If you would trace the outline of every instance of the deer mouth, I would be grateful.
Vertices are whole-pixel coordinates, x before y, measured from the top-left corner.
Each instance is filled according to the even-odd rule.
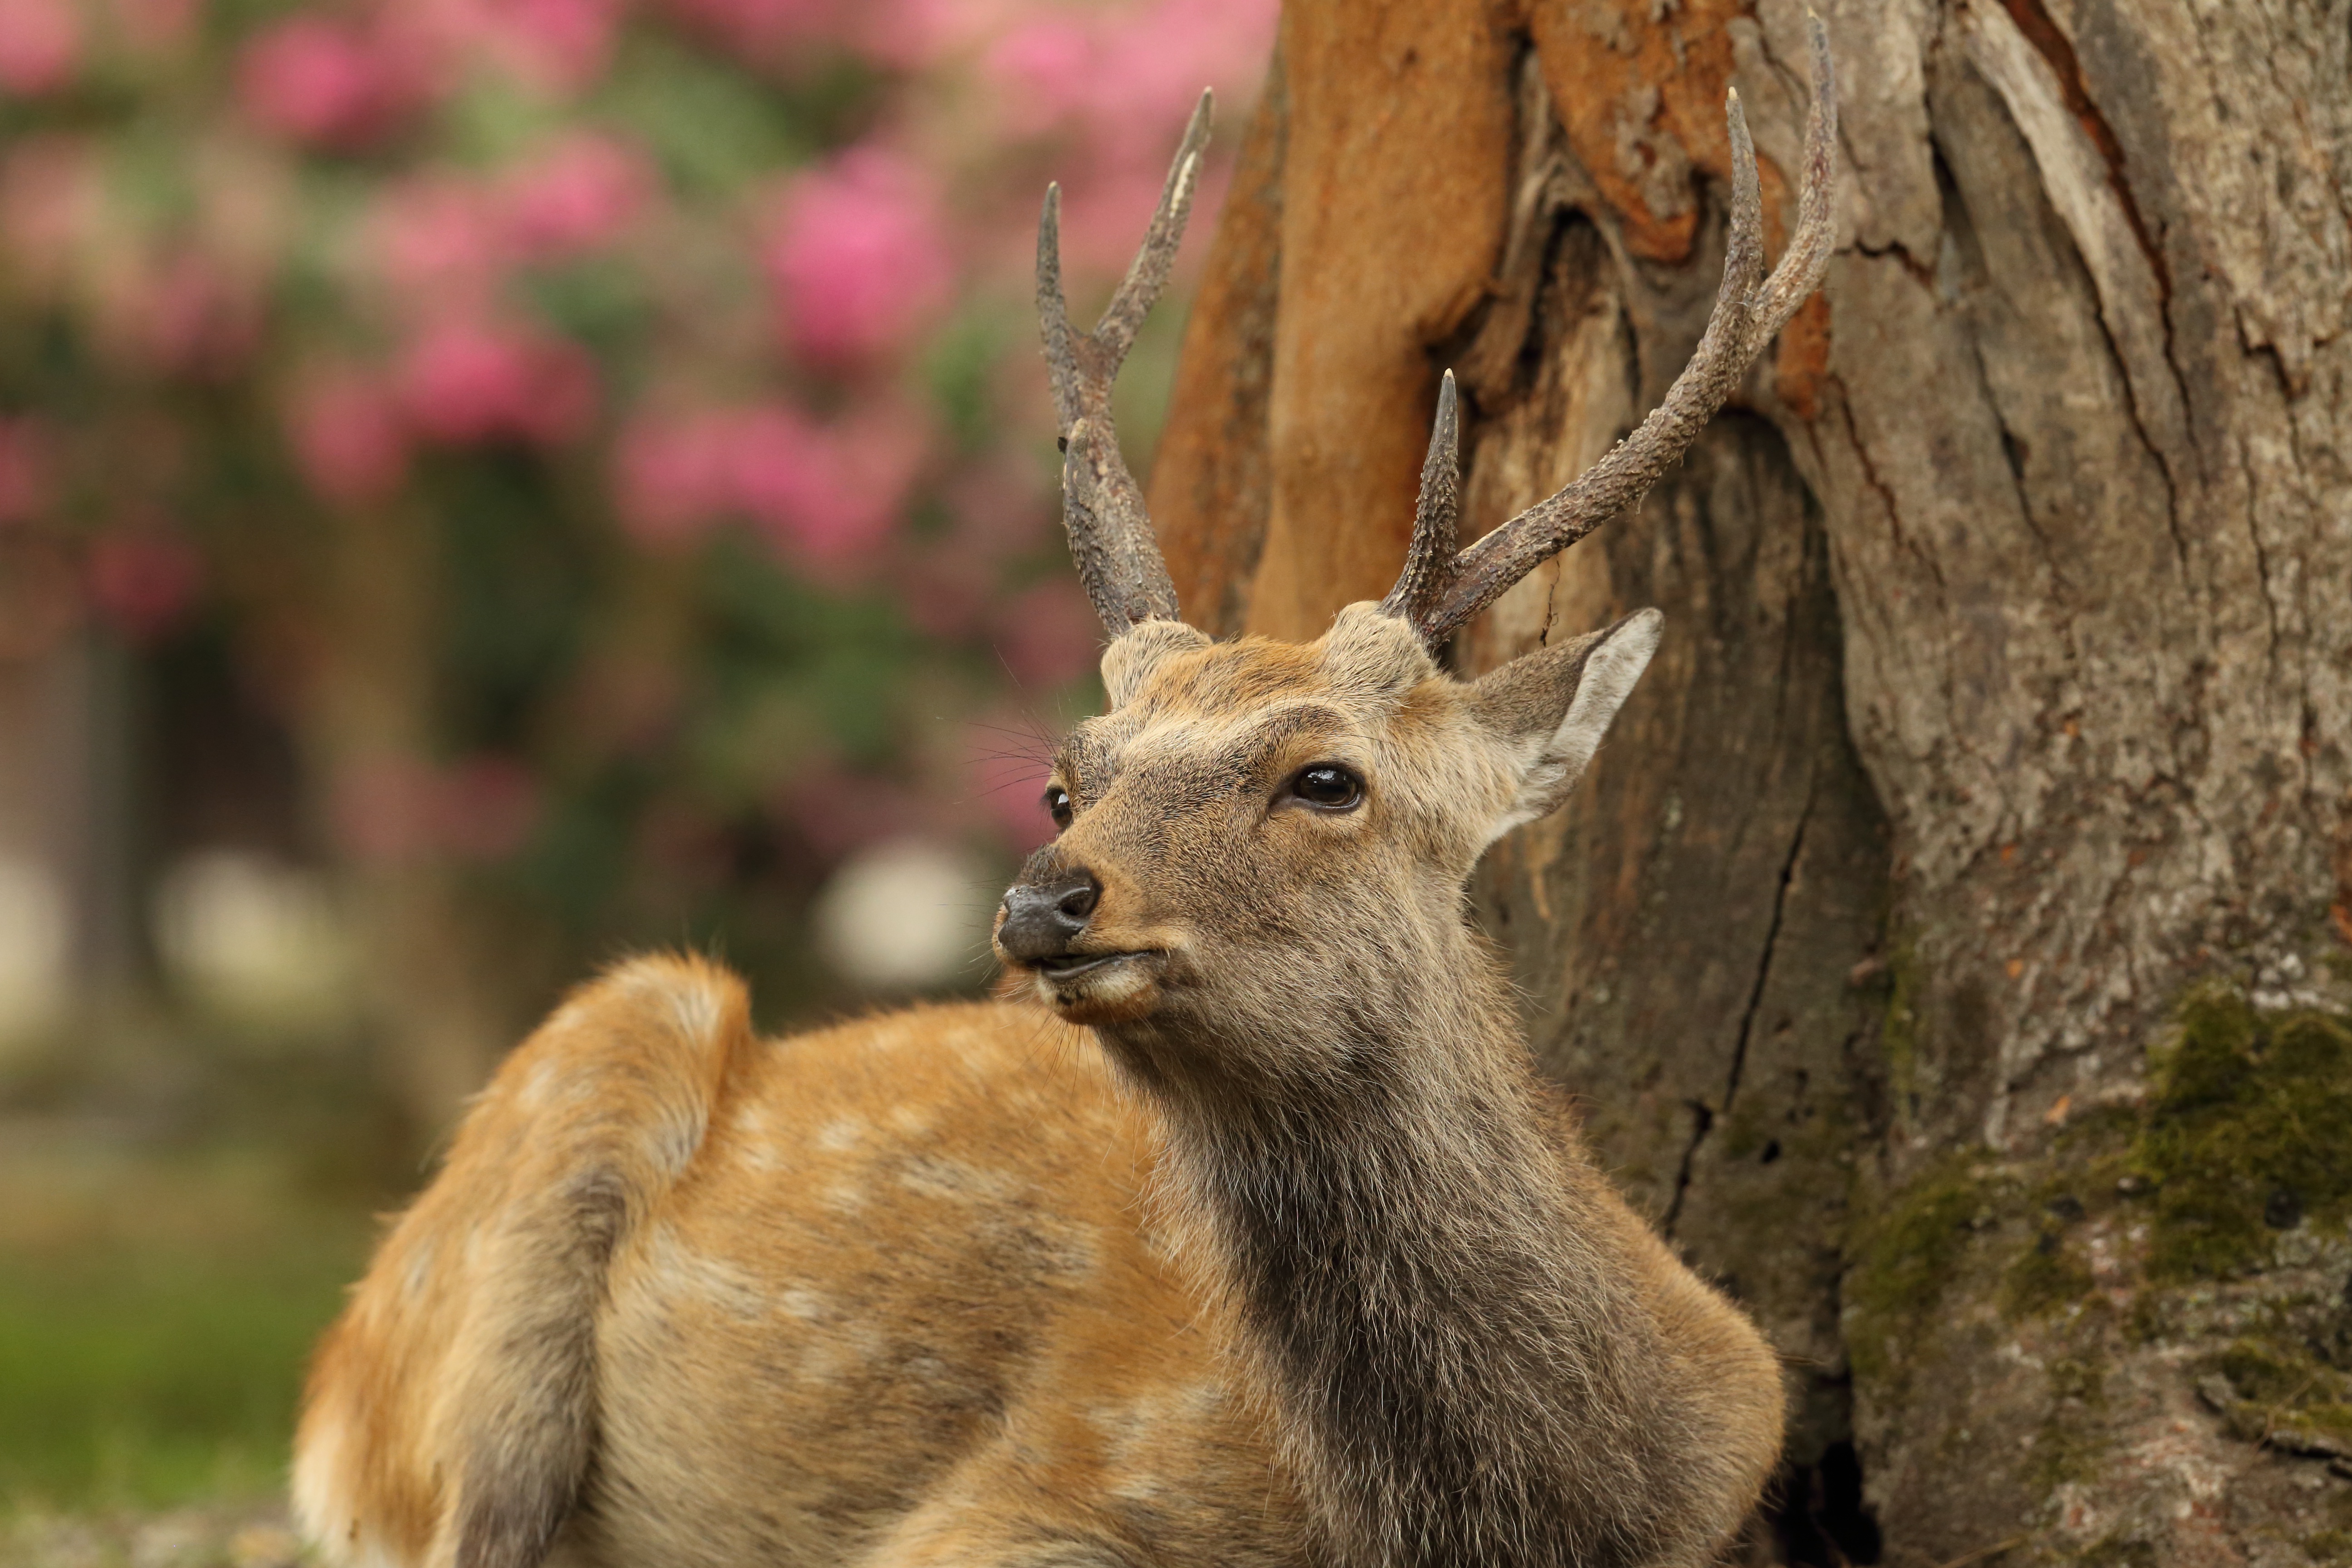
[[[1030,964],[1036,998],[1073,1023],[1099,1024],[1130,1020],[1149,1013],[1156,1004],[1164,953],[1155,949],[1110,952],[1072,954]]]
[[[1132,961],[1156,958],[1160,954],[1149,949],[1136,951],[1093,954],[1075,954],[1036,962],[1032,965],[1040,974],[1055,983],[1063,983]]]

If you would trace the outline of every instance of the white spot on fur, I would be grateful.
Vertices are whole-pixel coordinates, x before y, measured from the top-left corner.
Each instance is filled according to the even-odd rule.
[[[347,1433],[341,1420],[316,1412],[305,1424],[294,1458],[290,1489],[298,1529],[331,1563],[349,1561],[345,1552],[352,1523],[352,1509],[341,1492]]]
[[[814,1290],[795,1286],[783,1291],[776,1299],[776,1310],[785,1315],[808,1321],[823,1321],[828,1317],[830,1310],[828,1299]]]
[[[725,1259],[691,1249],[672,1226],[661,1225],[655,1229],[647,1244],[647,1265],[651,1282],[672,1300],[688,1300],[713,1306],[739,1318],[754,1319],[767,1315],[771,1299],[753,1276]]]
[[[437,1249],[436,1242],[429,1235],[417,1243],[403,1279],[403,1292],[405,1299],[412,1301],[423,1294],[430,1281]]]
[[[819,1129],[813,1141],[817,1149],[831,1152],[842,1152],[856,1148],[872,1130],[870,1123],[862,1118],[840,1117],[829,1121]]]
[[[674,1179],[685,1170],[700,1146],[708,1124],[699,1109],[673,1108],[655,1127],[649,1152],[664,1179]]]
[[[710,986],[698,981],[671,987],[669,999],[672,1015],[681,1031],[698,1044],[709,1044],[719,1032],[722,1002]]]
[[[909,1160],[899,1174],[899,1184],[911,1191],[932,1196],[967,1200],[1003,1200],[1013,1194],[1016,1184],[1003,1173],[985,1171],[960,1161],[922,1157]]]
[[[536,1111],[543,1109],[549,1104],[560,1077],[557,1059],[551,1058],[536,1064],[526,1078],[518,1098],[520,1107],[528,1111]]]

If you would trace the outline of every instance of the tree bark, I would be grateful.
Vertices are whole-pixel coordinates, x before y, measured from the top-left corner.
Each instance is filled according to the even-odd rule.
[[[1635,513],[1520,585],[1454,644],[1465,674],[1649,603],[1667,610],[1668,640],[1575,803],[1498,846],[1480,880],[1480,914],[1512,953],[1543,1061],[1580,1096],[1604,1157],[1690,1258],[1738,1292],[1789,1356],[1793,1432],[1782,1491],[1751,1550],[1808,1563],[2352,1562],[2352,489],[2347,475],[2352,16],[2336,5],[2088,0],[1834,0],[1823,5],[1842,86],[1841,247],[1824,287],[1683,464]],[[1465,391],[1466,535],[1566,482],[1653,406],[1696,342],[1719,271],[1727,191],[1723,92],[1738,87],[1763,160],[1769,239],[1786,233],[1807,93],[1797,0],[1291,0],[1277,65],[1197,300],[1151,499],[1186,605],[1204,626],[1311,637],[1341,604],[1383,593],[1400,563],[1439,371],[1454,367]]]

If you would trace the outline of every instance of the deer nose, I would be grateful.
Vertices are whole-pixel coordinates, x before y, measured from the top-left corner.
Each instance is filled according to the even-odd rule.
[[[1018,884],[1007,890],[1003,901],[1004,916],[996,934],[998,944],[1013,959],[1029,963],[1066,956],[1074,942],[1084,932],[1100,897],[1100,885],[1091,874],[1081,869],[1046,885]]]

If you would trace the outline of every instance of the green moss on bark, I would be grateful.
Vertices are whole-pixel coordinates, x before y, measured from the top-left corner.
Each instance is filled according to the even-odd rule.
[[[1874,1380],[1894,1371],[1895,1345],[1917,1342],[1932,1312],[1949,1293],[1978,1227],[1990,1219],[1998,1193],[1996,1180],[1977,1169],[1985,1153],[1970,1149],[1948,1157],[1907,1184],[1860,1226],[1849,1252],[1855,1264],[1846,1281],[1848,1350],[1857,1375]]]
[[[2147,1116],[2130,1153],[2133,1171],[2154,1188],[2148,1278],[2157,1284],[2228,1277],[2258,1266],[2271,1254],[2276,1230],[2304,1221],[2337,1222],[2352,1208],[2352,1030],[2340,1019],[2311,1012],[2265,1017],[2229,988],[2210,984],[2191,994],[2181,1008],[2179,1039],[2154,1057]]]

